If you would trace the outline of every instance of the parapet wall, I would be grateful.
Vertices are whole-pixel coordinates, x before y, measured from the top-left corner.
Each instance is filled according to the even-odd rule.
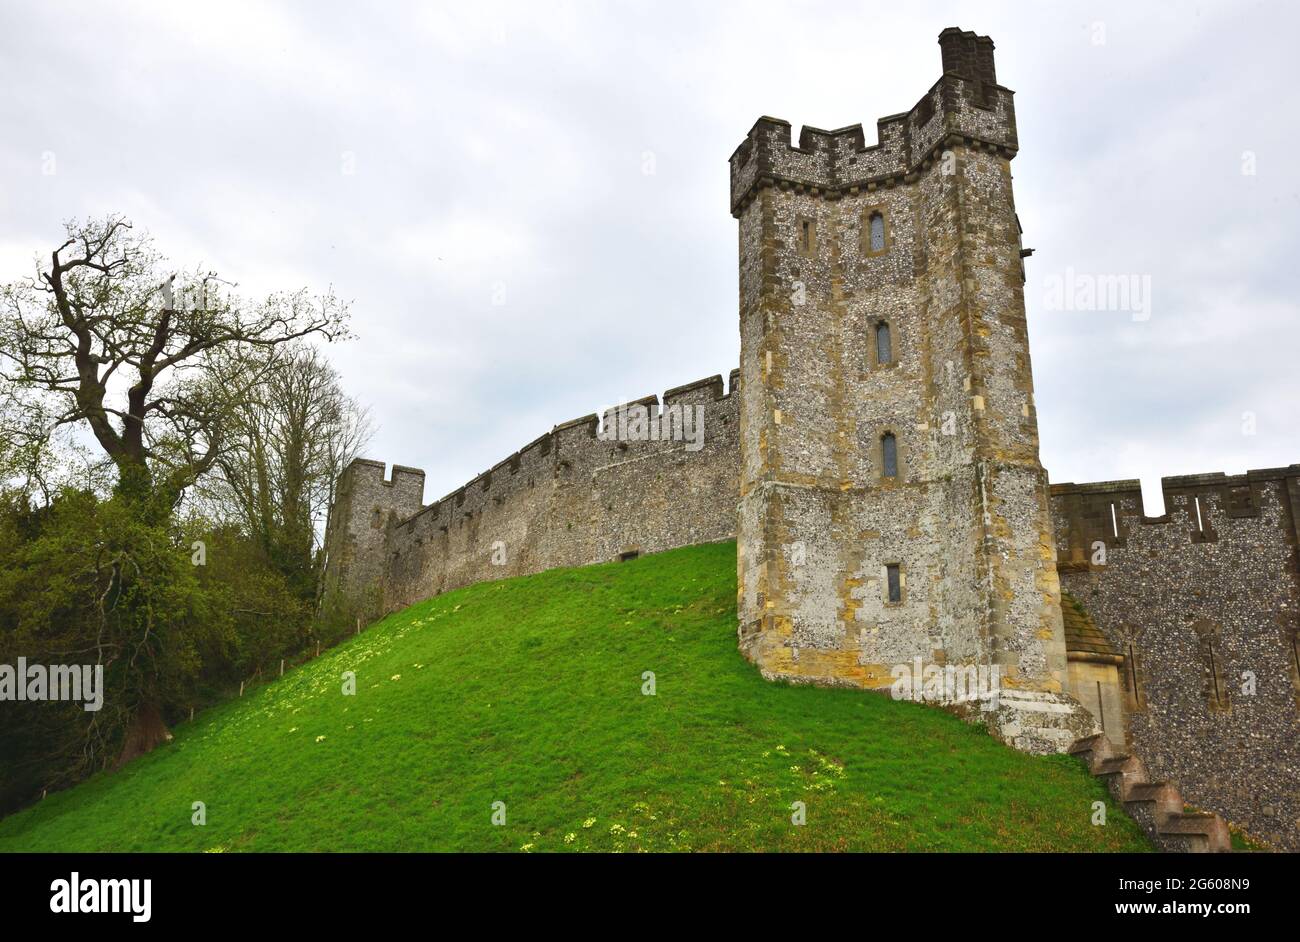
[[[1012,91],[995,83],[991,40],[948,29],[940,38],[945,73],[909,111],[877,120],[877,144],[867,145],[861,123],[830,131],[804,126],[796,148],[792,143],[792,125],[785,119],[760,117],[731,157],[731,212],[738,217],[745,204],[764,186],[793,184],[832,198],[908,178],[924,166],[949,141],[987,147],[1010,159],[1019,150]]]
[[[385,463],[358,457],[347,467],[339,478],[326,529],[324,585],[325,594],[343,593],[359,608],[369,610],[377,607],[379,590],[387,575],[385,546],[391,521],[418,511],[421,506],[425,475],[422,470],[394,465],[390,478],[385,478]]]
[[[561,424],[443,498],[424,507],[397,486],[382,483],[383,465],[361,459],[348,468],[337,515],[350,532],[333,540],[349,564],[342,583],[358,598],[370,591],[386,612],[447,590],[478,582],[732,538],[735,531],[738,447],[737,371],[732,372],[728,391],[718,375],[637,401],[652,422],[664,417],[662,437],[649,441],[649,430],[625,419],[621,430],[614,407],[604,418],[593,414]]]
[[[1218,519],[1243,520],[1261,517],[1261,506],[1272,494],[1288,508],[1283,534],[1292,547],[1300,546],[1300,522],[1289,509],[1300,505],[1300,465],[1283,468],[1252,470],[1232,477],[1222,472],[1166,477],[1161,479],[1166,511],[1162,516],[1146,516],[1143,505],[1140,482],[1134,479],[1076,485],[1072,483],[1052,484],[1051,493],[1057,520],[1058,542],[1062,548],[1061,564],[1084,563],[1091,557],[1094,542],[1103,541],[1108,547],[1123,546],[1135,528],[1170,524],[1193,544],[1217,542],[1219,533]],[[1213,518],[1206,509],[1212,505],[1219,511]]]
[[[1122,666],[1128,739],[1156,779],[1176,780],[1186,800],[1219,813],[1258,836],[1291,850],[1300,850],[1300,639],[1300,528],[1300,464],[1231,476],[1219,473],[1162,478],[1166,515],[1146,517],[1138,481],[1054,485],[1051,490],[1061,585],[1083,604],[1125,662]]]

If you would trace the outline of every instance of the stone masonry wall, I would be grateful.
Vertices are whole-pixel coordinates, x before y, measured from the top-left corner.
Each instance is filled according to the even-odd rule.
[[[1145,518],[1138,481],[1053,485],[1052,496],[1062,581],[1126,660],[1122,667],[1128,739],[1155,779],[1176,780],[1186,801],[1217,812],[1262,838],[1291,850],[1300,850],[1300,600],[1297,512],[1300,508],[1300,465],[1233,476],[1210,474],[1162,479],[1167,515]]]
[[[720,375],[665,392],[661,409],[703,407],[703,443],[697,451],[687,440],[600,440],[596,414],[561,424],[457,490],[427,506],[420,505],[424,473],[395,466],[393,483],[384,482],[382,463],[358,459],[344,474],[327,541],[334,575],[329,584],[360,598],[374,598],[377,611],[390,611],[453,588],[565,566],[585,565],[633,554],[733,538],[735,530],[737,432],[736,373],[727,394]],[[657,414],[659,397],[650,396],[638,402]],[[605,428],[617,418],[607,414]]]
[[[394,464],[391,477],[385,479],[385,463],[364,459],[355,459],[339,478],[325,534],[326,563],[324,573],[324,591],[327,596],[341,595],[369,616],[381,608],[382,588],[389,579],[387,543],[392,521],[410,516],[421,509],[425,474],[420,470]]]

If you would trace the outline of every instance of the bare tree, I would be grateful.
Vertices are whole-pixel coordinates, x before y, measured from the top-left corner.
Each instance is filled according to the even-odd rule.
[[[213,466],[221,454],[231,406],[243,400],[277,358],[282,345],[313,333],[331,339],[346,335],[347,308],[330,293],[314,298],[303,290],[246,304],[232,292],[233,286],[212,272],[166,273],[149,237],[136,234],[125,219],[111,217],[67,225],[67,237],[32,278],[0,288],[5,315],[0,321],[0,376],[22,390],[41,392],[49,429],[83,424],[118,471],[118,490],[133,498],[155,497],[157,505],[170,511],[185,490]]]
[[[261,370],[262,380],[232,412],[228,424],[228,447],[217,457],[215,472],[202,490],[223,517],[232,518],[254,537],[302,598],[314,599],[322,522],[333,498],[333,489],[338,475],[371,437],[371,424],[367,412],[343,392],[337,373],[316,347],[296,342],[271,367]]]

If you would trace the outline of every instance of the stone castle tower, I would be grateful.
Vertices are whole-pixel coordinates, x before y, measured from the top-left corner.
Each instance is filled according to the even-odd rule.
[[[794,147],[789,122],[761,117],[731,157],[731,210],[739,222],[741,362],[738,582],[740,647],[769,677],[888,688],[894,665],[997,665],[1004,694],[990,724],[1007,740],[1030,751],[1058,751],[1092,730],[1092,719],[1066,694],[1067,666],[1047,478],[1040,461],[1023,292],[1024,268],[1009,165],[1018,148],[1012,92],[996,83],[992,40],[950,27],[939,34],[943,74],[911,110],[878,121],[878,144],[867,145],[860,124],[828,132],[805,126]]]

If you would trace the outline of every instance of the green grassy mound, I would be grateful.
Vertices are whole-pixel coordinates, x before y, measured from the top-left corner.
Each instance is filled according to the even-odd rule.
[[[1024,756],[940,710],[857,691],[781,685],[764,681],[735,648],[735,544],[718,544],[470,587],[412,606],[294,672],[176,728],[174,741],[115,774],[103,774],[0,822],[0,851],[384,851],[951,850],[1149,850],[1149,843],[1098,783],[1074,758]],[[1107,802],[1108,825],[1092,826],[1093,802]],[[191,824],[194,802],[206,803],[206,826]],[[356,695],[342,695],[344,671],[355,671]],[[791,824],[795,801],[806,806],[806,825]],[[643,694],[647,672],[654,672],[655,696]]]

